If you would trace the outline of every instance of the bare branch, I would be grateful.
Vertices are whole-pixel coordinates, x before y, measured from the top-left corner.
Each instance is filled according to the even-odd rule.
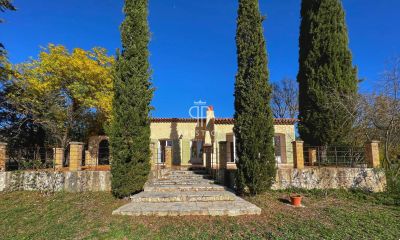
[[[279,118],[296,118],[298,114],[298,86],[294,79],[286,78],[277,83],[272,84],[273,92],[272,101],[271,101],[274,117]]]

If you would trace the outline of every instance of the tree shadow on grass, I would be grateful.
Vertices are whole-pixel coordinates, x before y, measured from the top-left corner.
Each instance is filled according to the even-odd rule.
[[[278,198],[279,201],[285,204],[290,204],[291,203],[288,199],[284,198]]]

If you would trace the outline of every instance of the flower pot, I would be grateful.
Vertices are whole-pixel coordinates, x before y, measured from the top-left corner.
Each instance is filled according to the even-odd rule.
[[[290,196],[291,202],[292,205],[296,207],[300,207],[301,206],[302,196],[298,195],[292,195],[294,196]]]

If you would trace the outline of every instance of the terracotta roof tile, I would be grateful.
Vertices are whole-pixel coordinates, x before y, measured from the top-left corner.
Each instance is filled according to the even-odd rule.
[[[177,122],[186,123],[184,122],[192,123],[196,123],[197,121],[197,119],[193,118],[153,118],[152,117],[151,122],[158,123],[164,123],[173,122]],[[205,121],[205,119],[201,119],[204,121]]]
[[[274,120],[274,124],[277,125],[292,125],[299,121],[297,119],[279,118],[275,118]],[[216,118],[215,121],[216,124],[234,124],[234,119],[232,118]]]
[[[186,123],[196,123],[198,119],[190,118],[152,118],[150,122],[159,123],[177,122]],[[299,121],[297,119],[285,118],[275,118],[274,120],[274,124],[277,125],[292,125]],[[234,119],[232,118],[215,118],[215,124],[224,125],[234,124]],[[203,122],[207,119],[203,118],[202,120]]]

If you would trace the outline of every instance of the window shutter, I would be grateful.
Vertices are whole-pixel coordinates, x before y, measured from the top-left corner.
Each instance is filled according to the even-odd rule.
[[[182,161],[182,165],[188,165],[190,160],[190,141],[186,139],[182,139],[181,142]]]

